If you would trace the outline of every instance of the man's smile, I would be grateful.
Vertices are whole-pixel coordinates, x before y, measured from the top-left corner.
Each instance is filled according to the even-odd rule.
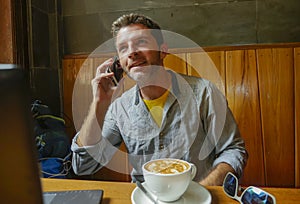
[[[145,66],[147,63],[147,61],[144,60],[140,61],[134,62],[128,66],[128,70],[132,69],[133,68],[141,66]]]

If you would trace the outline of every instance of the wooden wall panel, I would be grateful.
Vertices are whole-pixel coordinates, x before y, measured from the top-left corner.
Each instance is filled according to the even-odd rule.
[[[185,53],[181,54],[174,54],[170,53],[165,57],[164,62],[164,66],[175,71],[175,72],[183,74],[187,74],[186,63],[186,55]]]
[[[95,76],[96,71],[97,67],[101,65],[102,63],[108,59],[110,58],[107,57],[95,57],[97,58],[93,58],[93,65],[94,63],[93,68],[93,76]]]
[[[225,56],[224,51],[218,51],[214,52],[201,52],[187,53],[187,63],[188,75],[195,76],[200,76],[211,81],[212,82],[218,87],[221,92],[225,95],[225,60],[224,62]]]
[[[64,118],[66,122],[66,129],[67,133],[70,137],[70,142],[75,133],[76,133],[73,121],[72,108],[72,96],[74,83],[76,78],[77,72],[75,65],[75,59],[64,59],[63,62],[63,108]]]
[[[239,50],[235,51],[226,51],[226,81],[227,97],[228,103],[234,115],[239,127],[241,134],[245,141],[246,148],[248,152],[249,158],[244,174],[242,182],[243,184],[265,186],[264,164],[263,145],[261,131],[260,111],[256,63],[255,50]]]
[[[294,170],[295,164],[294,130],[294,112],[293,71],[293,53],[291,48],[281,48],[275,49],[269,48],[271,49],[258,49],[257,53],[258,73],[262,123],[262,130],[264,141],[264,146],[266,181],[266,185],[271,186],[294,186],[295,180]]]
[[[219,78],[215,78],[214,80],[217,86],[222,92],[225,96],[226,94],[226,79],[225,66],[226,68],[225,61],[225,51],[213,51],[215,52],[210,51],[212,52],[207,52],[208,55],[214,64],[217,69],[219,73]]]
[[[295,147],[296,155],[295,153],[296,158],[295,163],[295,186],[299,188],[300,186],[300,47],[294,49],[294,69],[295,95]]]

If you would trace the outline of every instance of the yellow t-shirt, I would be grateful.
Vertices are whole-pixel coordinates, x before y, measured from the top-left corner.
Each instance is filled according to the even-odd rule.
[[[159,127],[161,126],[162,119],[163,113],[163,109],[169,93],[169,90],[167,90],[162,96],[158,98],[153,100],[149,100],[143,99],[143,100],[151,114],[152,117]]]

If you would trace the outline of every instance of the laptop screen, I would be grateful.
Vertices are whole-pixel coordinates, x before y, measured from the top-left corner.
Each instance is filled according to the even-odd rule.
[[[35,204],[43,202],[42,195],[37,158],[37,150],[34,141],[32,117],[30,110],[30,98],[29,79],[28,74],[24,69],[20,69],[8,67],[2,64],[0,67],[0,129],[0,159],[1,163],[0,172],[0,189],[1,203],[28,203]]]

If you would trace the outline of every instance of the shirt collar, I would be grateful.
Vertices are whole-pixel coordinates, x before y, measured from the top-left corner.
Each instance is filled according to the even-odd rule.
[[[177,74],[170,70],[167,70],[167,72],[171,74],[172,86],[172,88],[171,93],[177,98],[179,97],[180,93],[180,91],[178,81],[176,75]],[[134,105],[138,105],[141,99],[140,93],[139,91],[139,87],[140,86],[136,85],[135,90],[135,96]]]

